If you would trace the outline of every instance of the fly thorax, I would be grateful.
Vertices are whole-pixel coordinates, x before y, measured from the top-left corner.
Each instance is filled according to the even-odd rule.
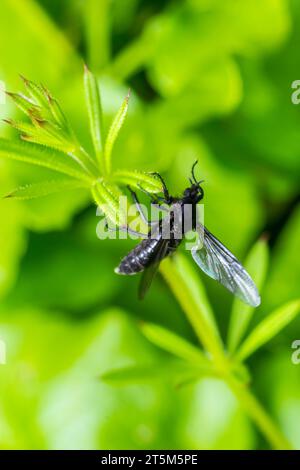
[[[164,218],[163,223],[163,238],[167,239],[172,239],[181,240],[183,235],[182,212],[182,206],[180,202],[175,202],[170,206],[168,215]]]

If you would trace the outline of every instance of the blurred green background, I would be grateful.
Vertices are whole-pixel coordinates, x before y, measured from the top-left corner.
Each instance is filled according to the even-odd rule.
[[[300,268],[299,253],[300,221],[299,195],[300,159],[300,107],[291,103],[291,83],[300,77],[299,39],[300,9],[298,0],[184,0],[2,0],[0,19],[0,78],[9,90],[21,90],[18,74],[44,83],[60,101],[82,141],[89,147],[88,122],[83,93],[82,72],[84,61],[99,77],[106,123],[110,121],[130,87],[132,92],[129,114],[114,151],[114,164],[119,167],[160,171],[165,177],[173,193],[181,193],[195,157],[199,160],[198,175],[205,180],[205,221],[208,226],[241,260],[261,234],[267,234],[271,251],[271,263],[260,307],[255,314],[255,323],[277,306],[299,295]],[[133,364],[158,366],[168,355],[150,344],[139,331],[138,322],[142,320],[159,323],[192,341],[195,337],[180,308],[163,282],[156,281],[143,304],[136,299],[137,279],[115,276],[113,269],[135,241],[99,241],[96,236],[97,213],[86,192],[78,190],[25,202],[0,200],[0,338],[7,344],[7,365],[0,365],[0,448],[5,449],[67,448],[108,449],[203,449],[255,449],[268,447],[224,383],[207,378],[178,389],[167,381],[157,380],[114,388],[98,379],[107,370]],[[291,363],[291,342],[300,338],[299,318],[252,358],[253,389],[296,448],[300,446],[300,367]],[[51,171],[0,160],[1,196],[20,184],[47,178]],[[222,331],[226,332],[232,296],[200,272]],[[1,118],[18,117],[15,107],[9,102],[0,106]],[[1,135],[17,139],[17,134],[1,123]]]

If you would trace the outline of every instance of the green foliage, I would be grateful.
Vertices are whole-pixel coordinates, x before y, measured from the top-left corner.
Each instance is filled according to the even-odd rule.
[[[230,352],[234,352],[240,341],[244,335],[252,318],[255,311],[254,308],[243,303],[236,298],[233,303],[228,335],[228,347]],[[260,293],[262,291],[268,265],[268,247],[266,241],[262,239],[260,240],[254,245],[245,262],[245,268],[250,273]]]
[[[22,77],[25,92],[9,93],[0,114],[9,126],[2,125],[0,144],[0,196],[8,197],[0,200],[0,340],[6,340],[9,364],[0,367],[0,448],[139,448],[143,449],[172,448],[299,448],[299,367],[291,363],[291,345],[299,333],[299,210],[296,206],[299,176],[299,107],[291,104],[290,82],[298,78],[299,10],[297,2],[261,0],[159,2],[128,0],[120,2],[37,0],[18,1],[2,0],[0,20],[0,72],[8,90],[17,90],[19,72],[35,81]],[[201,275],[194,264],[182,253],[161,265],[161,272],[169,288],[156,280],[144,304],[136,302],[136,279],[116,276],[112,269],[133,245],[133,241],[97,241],[95,210],[87,208],[92,198],[111,220],[121,225],[125,221],[117,203],[125,185],[155,193],[161,191],[161,182],[148,172],[162,171],[174,196],[185,188],[192,163],[197,157],[199,161],[199,177],[205,179],[205,223],[245,264],[262,292],[262,304],[256,311],[229,296],[219,285]],[[257,390],[272,419],[252,392]],[[82,63],[87,63],[84,78],[82,87]],[[131,99],[124,98],[130,87]],[[16,129],[24,141],[16,137]]]
[[[111,26],[110,17],[110,4],[109,0],[103,0],[100,2],[97,0],[88,0],[83,3],[84,13],[83,11],[85,22],[85,33],[87,45],[89,62],[94,71],[98,71],[108,62],[110,54],[110,30]]]
[[[82,171],[79,166],[72,158],[68,158],[67,154],[61,152],[52,148],[40,145],[29,143],[12,141],[0,138],[0,156],[9,159],[11,159],[51,169],[56,172],[62,173],[71,177],[88,182],[90,182],[90,178],[88,174]]]
[[[190,285],[184,281],[190,279],[189,263],[181,264],[180,271],[174,266],[170,266],[170,260],[165,260],[162,264],[162,271],[171,289],[185,312],[199,339],[212,358],[210,364],[201,351],[190,345],[184,340],[160,327],[149,325],[143,326],[143,331],[147,338],[156,345],[189,362],[201,365],[198,375],[194,373],[193,380],[197,380],[202,373],[208,375],[215,374],[221,377],[225,381],[241,402],[249,416],[256,422],[275,448],[290,447],[290,444],[272,422],[255,398],[244,385],[244,381],[249,382],[249,374],[243,362],[249,355],[268,341],[293,320],[299,312],[300,306],[300,299],[283,306],[271,314],[264,320],[247,336],[239,350],[233,356],[232,360],[228,361],[220,339],[220,335],[215,324],[207,314],[207,311],[212,312],[204,294],[205,303],[197,305]],[[248,258],[248,265],[253,264],[253,259],[262,260],[260,263],[256,262],[257,280],[263,280],[266,269],[266,258],[260,255],[265,251],[265,246],[262,251],[258,244],[252,251]],[[247,317],[242,324],[238,323],[236,327],[240,337],[245,330],[252,313],[246,308]],[[115,375],[112,371],[112,377],[118,381],[126,371],[119,370]],[[134,379],[139,377],[138,371],[130,371],[129,376]]]
[[[15,103],[28,117],[31,121],[31,124],[6,120],[6,122],[14,127],[21,132],[21,138],[26,141],[35,143],[63,151],[77,161],[87,173],[93,174],[93,168],[91,168],[91,159],[80,147],[68,122],[59,105],[47,89],[32,82],[23,77],[21,77],[30,96],[29,98],[20,94],[8,93]]]
[[[297,297],[299,292],[300,263],[297,255],[295,255],[298,251],[300,232],[300,208],[298,205],[294,211],[288,222],[283,229],[274,250],[271,266],[270,276],[266,285],[266,291],[265,296],[268,303],[272,308],[279,306],[283,299],[286,302]]]
[[[177,361],[167,361],[166,363],[162,362],[158,364],[154,363],[148,366],[144,364],[141,366],[131,366],[109,371],[105,373],[100,377],[103,382],[110,385],[119,386],[129,385],[148,382],[152,383],[156,381],[168,383],[177,388],[190,383],[199,379],[199,377],[210,375],[210,367],[202,368]]]
[[[22,221],[22,212],[17,202],[12,201],[12,204],[8,204],[3,198],[0,202],[0,220],[6,222],[1,224],[0,237],[0,244],[2,248],[0,251],[0,299],[2,300],[15,282],[18,274],[19,260],[25,250],[26,244],[26,236]],[[3,191],[8,191],[12,183],[12,179],[8,169],[5,165],[1,165],[0,182],[2,192]]]
[[[128,109],[129,97],[129,93],[123,102],[114,119],[109,130],[106,140],[104,148],[104,159],[106,171],[109,175],[111,171],[111,156],[113,147],[116,140],[118,136],[120,130],[124,122]]]
[[[243,360],[268,341],[293,320],[299,314],[300,308],[300,300],[296,300],[284,305],[267,316],[249,335],[241,346],[237,354],[239,359]]]
[[[127,114],[129,98],[128,94],[116,115],[104,140],[104,134],[100,91],[95,77],[85,65],[84,76],[85,97],[89,116],[91,134],[95,153],[92,157],[81,145],[75,135],[59,104],[47,89],[34,83],[23,77],[21,77],[31,98],[18,94],[8,93],[14,102],[31,119],[31,124],[5,120],[20,132],[22,140],[39,145],[28,145],[1,139],[0,146],[0,156],[42,166],[80,180],[86,184],[81,184],[77,181],[58,181],[56,187],[54,181],[28,185],[18,188],[9,194],[10,198],[30,199],[49,194],[78,187],[89,187],[94,200],[110,220],[119,225],[124,225],[125,215],[119,214],[119,202],[120,190],[111,181],[121,184],[129,183],[137,188],[141,185],[150,192],[159,192],[162,188],[154,176],[140,172],[125,170],[115,172],[111,174],[111,159],[113,147]]]
[[[84,187],[88,187],[87,183],[82,182],[71,179],[65,179],[49,181],[41,183],[31,184],[27,185],[23,187],[20,187],[6,195],[5,198],[24,199],[30,199],[42,197],[51,194],[64,190],[80,188]]]
[[[103,181],[102,180],[101,185],[97,184],[92,188],[92,195],[98,206],[113,223],[117,225],[124,225],[126,219],[126,215],[121,210],[119,206],[119,199],[120,193],[117,187]]]
[[[154,178],[148,174],[144,172],[136,171],[118,170],[112,175],[111,179],[117,183],[129,185],[139,189],[141,187],[147,191],[151,193],[161,192],[161,183],[159,180]]]
[[[89,70],[85,65],[84,81],[86,98],[89,116],[91,134],[94,146],[95,153],[98,160],[101,161],[101,157],[103,149],[103,144],[104,138],[103,119],[100,92],[97,82],[96,78]]]
[[[182,338],[166,329],[154,324],[143,324],[141,327],[143,333],[147,338],[150,341],[157,346],[173,354],[186,361],[198,364],[207,368],[209,364],[208,360],[200,350]]]

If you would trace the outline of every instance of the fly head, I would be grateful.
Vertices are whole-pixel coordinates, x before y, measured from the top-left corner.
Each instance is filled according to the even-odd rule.
[[[183,202],[187,204],[196,204],[201,200],[203,199],[204,195],[204,191],[202,187],[201,188],[201,184],[204,180],[197,181],[196,177],[195,176],[195,167],[198,162],[199,161],[195,161],[193,165],[191,170],[192,176],[189,180],[191,184],[190,187],[186,188],[183,194]]]

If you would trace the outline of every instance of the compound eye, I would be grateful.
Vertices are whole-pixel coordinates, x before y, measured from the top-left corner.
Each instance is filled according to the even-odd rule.
[[[188,187],[186,190],[185,188],[184,195],[185,196],[190,196],[190,190]]]

